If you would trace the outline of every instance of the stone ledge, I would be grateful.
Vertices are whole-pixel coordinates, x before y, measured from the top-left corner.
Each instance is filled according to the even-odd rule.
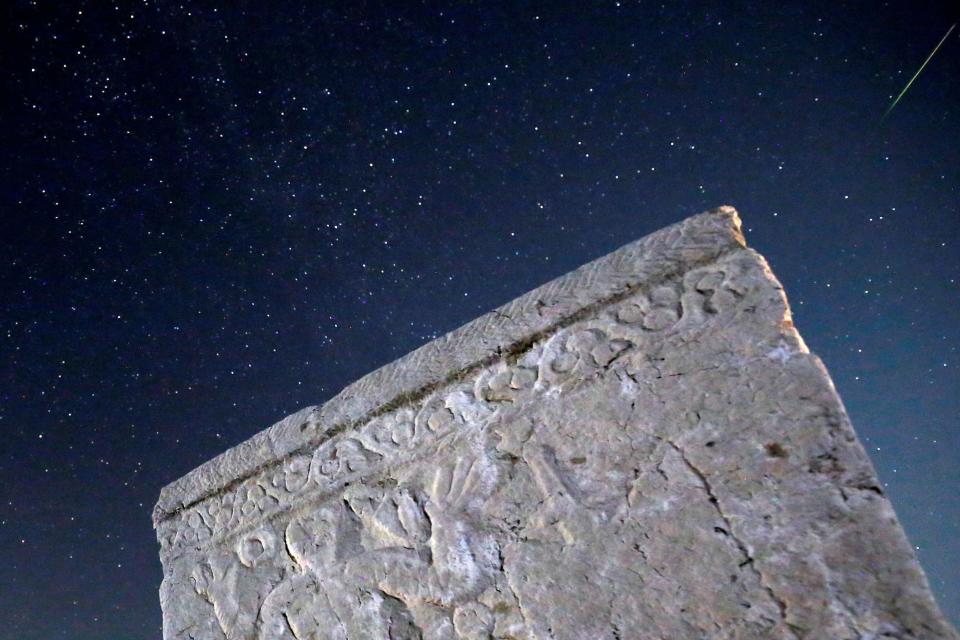
[[[734,207],[722,206],[657,231],[547,283],[384,366],[354,382],[322,406],[307,407],[278,422],[164,487],[153,512],[154,526],[194,504],[220,492],[304,449],[315,447],[333,434],[347,430],[463,374],[471,369],[533,341],[535,337],[589,307],[646,282],[655,281],[717,258],[727,251],[745,246],[738,215]]]

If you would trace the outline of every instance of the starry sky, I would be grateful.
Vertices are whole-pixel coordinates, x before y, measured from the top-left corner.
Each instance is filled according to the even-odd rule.
[[[884,111],[958,16],[946,3],[598,2],[550,3],[42,2],[4,2],[0,44],[0,247],[0,639],[158,639],[160,566],[149,514],[162,486],[298,408],[327,400],[347,383],[544,282],[674,221],[724,203],[739,208],[750,243],[766,255],[786,288],[805,341],[825,360],[946,614],[960,621],[960,250],[960,43],[955,30],[887,119]]]

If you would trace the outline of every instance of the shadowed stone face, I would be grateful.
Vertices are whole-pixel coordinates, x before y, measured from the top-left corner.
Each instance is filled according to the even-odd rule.
[[[957,639],[933,601],[922,573],[823,366],[794,330],[782,290],[761,256],[744,246],[735,211],[723,207],[667,228],[558,279],[359,380],[327,404],[300,411],[165,488],[154,513],[165,574],[161,589],[165,640],[230,640],[404,638],[447,639]]]

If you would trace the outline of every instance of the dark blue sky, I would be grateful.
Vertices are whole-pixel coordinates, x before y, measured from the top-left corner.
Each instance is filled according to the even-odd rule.
[[[149,514],[161,486],[296,409],[324,401],[354,379],[555,276],[671,222],[723,203],[740,209],[750,243],[765,254],[787,289],[801,333],[826,363],[946,612],[960,622],[960,253],[960,45],[956,30],[885,122],[880,116],[958,16],[943,3],[620,3],[432,3],[306,3],[10,2],[3,7],[0,214],[0,639],[153,639],[160,636],[159,563]]]

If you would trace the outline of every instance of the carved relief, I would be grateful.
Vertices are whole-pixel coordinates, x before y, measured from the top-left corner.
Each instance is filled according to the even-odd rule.
[[[407,488],[402,488],[390,493],[380,501],[372,516],[371,527],[380,546],[419,549],[429,540],[431,526],[423,507]]]
[[[683,308],[690,313],[696,322],[705,322],[711,317],[733,309],[737,306],[746,293],[745,284],[741,281],[742,270],[736,262],[727,261],[719,265],[690,271],[683,278],[684,285]]]
[[[459,428],[478,429],[495,416],[497,407],[505,403],[514,404],[537,393],[558,391],[591,377],[623,355],[633,344],[628,340],[611,337],[599,328],[563,330],[531,349],[514,364],[497,363],[482,370],[473,384],[459,384],[430,396],[417,405],[401,408],[373,419],[349,435],[340,436],[323,443],[312,453],[293,456],[265,475],[247,480],[234,490],[205,501],[184,512],[179,529],[160,540],[165,548],[182,548],[204,542],[223,533],[249,526],[267,515],[290,505],[300,497],[332,486],[346,477],[367,472],[379,465],[399,462],[401,458]],[[662,302],[668,300],[667,294],[662,292],[653,297]]]
[[[311,461],[309,457],[304,455],[297,455],[285,460],[282,466],[282,472],[275,477],[274,482],[274,486],[278,488],[282,487],[287,493],[295,494],[304,489],[309,479],[310,465]]]
[[[414,443],[416,432],[414,411],[408,407],[375,419],[358,432],[358,437],[366,448],[383,457],[391,456],[411,447]]]
[[[295,567],[265,598],[261,616],[259,638],[263,640],[328,638],[349,638],[364,634],[374,637],[411,637],[403,634],[411,625],[410,615],[403,604],[387,597],[376,589],[344,579],[347,563],[362,552],[358,519],[341,501],[308,510],[294,517],[285,528],[285,539],[287,552]]]
[[[348,640],[348,632],[329,599],[326,590],[316,578],[311,575],[297,574],[286,579],[267,596],[262,609],[259,640],[302,640],[316,638],[319,629],[323,629],[325,638],[340,640]]]
[[[675,285],[662,285],[655,288],[647,295],[642,293],[634,296],[617,306],[614,312],[615,319],[621,324],[639,328],[647,332],[657,332],[671,328],[682,318],[683,310],[680,301],[680,293]]]
[[[543,496],[543,505],[531,520],[533,528],[545,528],[556,527],[567,544],[584,542],[595,525],[582,505],[578,489],[560,471],[554,452],[548,446],[531,444],[525,448],[524,456],[538,488]]]
[[[190,577],[195,591],[210,603],[217,621],[227,640],[251,640],[255,638],[258,613],[267,591],[282,578],[282,569],[275,564],[276,546],[273,534],[265,529],[241,538],[233,552],[215,552],[196,566]]]
[[[532,307],[517,341],[462,368],[443,369],[423,354],[409,362],[425,362],[439,378],[378,408],[359,402],[342,415],[371,414],[299,433],[328,435],[324,442],[305,441],[291,454],[166,517],[158,526],[165,568],[165,634],[178,640],[301,640],[379,638],[446,640],[516,640],[649,637],[791,640],[805,607],[823,617],[850,612],[821,605],[837,597],[826,592],[807,597],[821,584],[851,590],[832,578],[812,574],[858,553],[815,556],[819,545],[834,544],[822,531],[853,522],[853,509],[877,503],[882,496],[840,502],[831,486],[832,515],[816,514],[821,486],[842,480],[812,464],[825,449],[836,459],[857,457],[842,420],[826,425],[787,405],[798,389],[788,382],[803,358],[772,358],[767,340],[786,324],[738,335],[738,318],[774,320],[782,302],[753,254],[732,247],[718,260],[696,259],[696,269],[658,273],[654,285],[626,292],[623,279],[605,283],[589,305],[561,285],[549,285],[556,296]],[[801,565],[776,552],[778,529],[789,530],[790,545],[801,539],[807,512],[817,516],[803,553],[817,561]],[[883,628],[848,624],[849,616],[833,626],[798,626],[816,637],[880,636]],[[817,368],[805,384],[819,388],[801,394],[808,404],[832,394]],[[805,490],[775,494],[797,469]],[[767,403],[764,424],[752,423],[748,403]],[[762,509],[766,518],[749,522],[751,509]],[[682,233],[673,229],[663,236],[682,243]],[[776,432],[750,440],[769,423]],[[717,352],[734,364],[721,371]],[[293,420],[274,433],[288,436]],[[189,613],[166,615],[181,605]],[[816,439],[816,454],[803,452]],[[798,590],[790,581],[806,575]],[[289,443],[268,441],[280,451]]]
[[[247,567],[253,568],[264,562],[273,558],[276,551],[276,543],[275,538],[271,532],[265,529],[256,531],[241,537],[238,541],[236,547],[236,553],[238,558],[243,565]]]
[[[525,392],[532,389],[537,379],[537,368],[533,366],[511,366],[504,362],[498,365],[487,369],[478,377],[475,392],[478,398],[485,401],[494,403],[507,402],[514,402]]]
[[[459,456],[454,463],[440,466],[423,486],[351,487],[340,500],[310,508],[292,517],[285,528],[282,546],[270,530],[261,529],[240,537],[231,555],[216,554],[199,564],[192,577],[196,591],[210,602],[228,639],[257,638],[261,640],[372,637],[418,638],[421,631],[430,637],[475,638],[493,624],[493,613],[476,598],[491,583],[498,553],[493,539],[472,527],[472,514],[492,492],[498,473],[484,455]],[[280,547],[286,550],[287,560],[278,557]],[[262,604],[250,598],[263,593]]]
[[[566,330],[560,331],[548,340],[544,346],[539,368],[538,384],[544,387],[565,388],[579,380],[587,379],[594,376],[600,369],[606,367],[633,345],[630,341],[618,338],[611,339],[604,331],[596,328]]]
[[[335,576],[321,578],[307,574],[296,574],[276,587],[264,601],[257,640],[296,640],[372,638],[419,638],[420,634],[409,612],[403,604],[377,590],[359,589]]]
[[[398,409],[371,420],[348,435],[338,436],[318,446],[312,453],[294,455],[263,476],[245,481],[236,489],[208,499],[184,511],[178,525],[164,523],[173,531],[160,536],[162,548],[169,550],[205,544],[208,540],[251,525],[268,514],[287,508],[297,500],[385,464],[392,464],[459,428],[479,429],[497,415],[497,406],[515,404],[538,393],[557,393],[594,377],[635,346],[633,339],[642,341],[644,334],[665,331],[682,322],[701,322],[737,303],[744,294],[736,264],[692,270],[679,282],[662,283],[648,292],[639,292],[613,306],[609,312],[616,326],[623,329],[613,336],[595,323],[563,329],[533,346],[515,363],[499,362],[480,370],[473,383],[458,383],[432,394],[418,403]]]
[[[337,476],[365,471],[372,464],[383,458],[382,454],[367,448],[359,438],[347,437],[325,443],[318,448],[313,457],[312,466],[315,476],[315,481],[320,484]]]

